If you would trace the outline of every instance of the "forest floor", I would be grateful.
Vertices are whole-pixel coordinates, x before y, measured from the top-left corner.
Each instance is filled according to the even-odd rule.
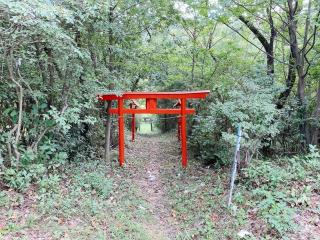
[[[116,160],[118,156],[114,153],[112,164],[93,160],[70,164],[63,175],[53,175],[37,185],[30,186],[24,193],[18,193],[10,189],[3,189],[0,193],[0,239],[137,239],[155,240],[168,239],[238,239],[242,238],[251,239],[271,239],[284,237],[284,231],[289,239],[320,239],[320,214],[319,193],[312,191],[308,196],[308,203],[302,208],[303,202],[294,206],[296,212],[292,221],[282,219],[289,218],[290,210],[283,206],[278,213],[272,214],[275,209],[268,209],[269,216],[265,216],[263,211],[257,210],[263,200],[252,201],[251,196],[239,186],[239,192],[235,194],[235,205],[230,211],[226,206],[226,198],[228,191],[228,169],[211,169],[202,165],[198,161],[190,160],[187,170],[181,169],[179,143],[172,134],[157,135],[138,135],[135,142],[126,141],[126,163],[124,168],[119,168]],[[291,223],[296,225],[294,229],[290,227]]]

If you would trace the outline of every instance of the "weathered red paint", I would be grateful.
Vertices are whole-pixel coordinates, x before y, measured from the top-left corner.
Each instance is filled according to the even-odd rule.
[[[124,166],[124,152],[125,148],[124,127],[124,114],[132,114],[132,141],[134,141],[135,127],[135,114],[175,114],[180,115],[178,118],[178,137],[181,142],[182,161],[182,165],[184,168],[187,167],[187,125],[186,118],[187,114],[194,114],[196,110],[187,108],[187,99],[204,99],[211,91],[206,90],[204,91],[196,91],[174,92],[126,92],[119,95],[114,93],[102,94],[98,95],[98,99],[102,101],[107,101],[118,100],[118,107],[109,109],[109,114],[118,114],[119,120],[118,119],[119,135],[119,162],[120,166]],[[157,106],[157,99],[178,99],[178,103],[173,106],[180,108],[164,109],[159,109]],[[139,109],[134,99],[146,99],[146,109]],[[130,109],[124,107],[124,100],[126,100],[131,98],[132,102],[130,104]]]
[[[146,101],[146,109],[150,110],[152,109],[154,109],[152,110],[157,109],[157,99],[155,98],[147,98]]]
[[[123,99],[118,99],[118,114],[119,118],[118,118],[119,136],[119,162],[120,166],[123,166],[124,164],[124,152],[125,144],[124,146],[125,141],[124,130],[124,122],[123,105]]]
[[[181,98],[181,135],[181,142],[182,160],[182,166],[185,167],[187,166],[187,139],[186,122],[186,98]]]

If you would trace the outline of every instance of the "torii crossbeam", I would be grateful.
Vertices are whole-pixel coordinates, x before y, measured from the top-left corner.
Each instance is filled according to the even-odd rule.
[[[123,166],[125,161],[124,158],[125,143],[124,130],[124,115],[127,114],[173,114],[180,115],[181,127],[181,136],[182,166],[185,167],[187,166],[187,130],[186,115],[195,113],[194,109],[187,108],[187,99],[203,99],[211,92],[207,90],[202,91],[192,91],[170,92],[125,92],[120,95],[114,93],[102,94],[98,95],[98,99],[102,101],[110,101],[117,100],[118,104],[117,108],[110,108],[109,111],[110,114],[118,114],[119,140],[119,162],[120,166]],[[169,109],[158,108],[157,103],[158,99],[175,99],[180,100],[179,108],[167,108]],[[136,99],[146,99],[146,108],[142,109],[140,108],[125,108],[124,104],[124,100],[133,100]]]

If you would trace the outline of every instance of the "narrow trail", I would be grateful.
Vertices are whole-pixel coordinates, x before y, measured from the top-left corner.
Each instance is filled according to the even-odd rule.
[[[168,184],[162,176],[162,174],[166,169],[174,167],[179,164],[180,155],[177,141],[172,135],[168,136],[150,135],[139,135],[134,143],[129,143],[126,150],[126,154],[128,169],[130,169],[130,174],[134,183],[138,188],[142,198],[149,203],[151,216],[152,214],[153,221],[149,222],[143,224],[148,235],[153,239],[172,239],[176,235],[178,230],[176,221],[172,216],[172,212],[166,197],[166,189]]]

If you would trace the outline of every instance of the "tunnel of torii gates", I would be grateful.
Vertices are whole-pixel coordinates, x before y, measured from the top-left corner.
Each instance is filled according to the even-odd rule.
[[[132,134],[132,141],[134,141],[135,125],[135,114],[166,114],[179,115],[178,120],[178,137],[181,142],[182,162],[184,169],[187,165],[187,131],[186,114],[195,114],[195,109],[187,108],[187,99],[203,99],[211,92],[207,90],[202,91],[192,91],[170,92],[125,92],[120,95],[115,93],[101,94],[97,96],[100,101],[111,101],[116,100],[118,103],[116,108],[109,108],[109,114],[118,114],[119,140],[119,162],[120,166],[123,166],[125,161],[125,156],[124,149],[125,151],[124,120],[124,114],[132,114],[132,122],[131,126]],[[176,108],[158,108],[157,103],[158,99],[177,99],[177,103],[172,107]],[[135,100],[138,99],[146,99],[146,108],[143,109],[139,107]],[[130,105],[129,103],[130,108],[125,108],[124,104],[124,100],[131,100]]]

